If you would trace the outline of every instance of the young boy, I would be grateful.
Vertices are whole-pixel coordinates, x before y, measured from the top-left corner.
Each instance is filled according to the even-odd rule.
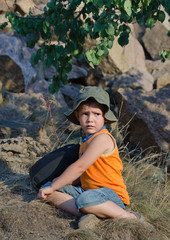
[[[115,139],[113,137],[104,126],[105,122],[110,123],[117,121],[115,116],[110,109],[110,102],[108,93],[101,88],[88,86],[80,90],[75,106],[71,111],[65,113],[65,116],[72,122],[80,125],[85,134],[86,138],[82,140],[83,142],[80,147],[79,158],[76,162],[72,164],[57,178],[47,187],[43,187],[39,190],[38,197],[40,199],[47,200],[56,207],[80,217],[84,214],[88,214],[102,218],[137,218],[136,215],[125,210],[125,206],[129,204],[129,197],[121,174],[123,167],[119,155]],[[75,182],[80,179],[79,185],[75,187]]]

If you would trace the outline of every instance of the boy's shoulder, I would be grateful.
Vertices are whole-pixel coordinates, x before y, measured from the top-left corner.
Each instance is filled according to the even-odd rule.
[[[113,151],[115,147],[115,141],[112,135],[108,132],[109,133],[101,133],[95,136],[91,141],[92,142],[88,144],[92,144],[92,145],[97,147],[99,150],[99,148],[103,148],[104,149],[104,153],[103,154]]]

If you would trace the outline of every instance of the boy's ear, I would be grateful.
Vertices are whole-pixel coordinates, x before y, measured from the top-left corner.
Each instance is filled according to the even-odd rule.
[[[74,111],[74,115],[75,115],[78,121],[79,121],[79,116],[78,111]]]

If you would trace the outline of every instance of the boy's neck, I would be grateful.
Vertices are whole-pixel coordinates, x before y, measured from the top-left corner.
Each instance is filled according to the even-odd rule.
[[[106,129],[106,127],[104,125],[101,129],[94,133],[89,135],[86,137],[82,139],[82,141],[83,143],[87,141],[89,139],[94,135],[104,129]]]

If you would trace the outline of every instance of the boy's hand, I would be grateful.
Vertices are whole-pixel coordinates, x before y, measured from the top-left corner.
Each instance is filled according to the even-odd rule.
[[[48,196],[49,195],[51,195],[54,191],[52,187],[50,186],[42,188],[41,188],[38,193],[38,198],[41,199],[45,200]]]

